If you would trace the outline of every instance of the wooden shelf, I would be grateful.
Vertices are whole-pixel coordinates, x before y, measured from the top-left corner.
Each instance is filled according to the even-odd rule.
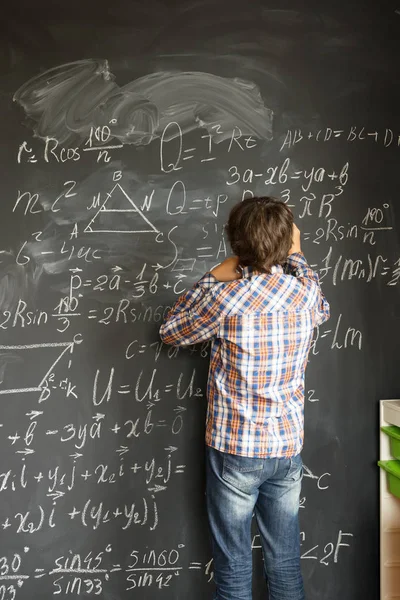
[[[400,400],[382,400],[383,410],[383,417],[385,421],[391,425],[395,425],[400,427]]]
[[[380,468],[380,580],[381,600],[400,600],[400,500],[388,492],[386,472]],[[400,426],[400,400],[381,400],[380,405],[380,426],[393,425]],[[384,432],[380,431],[380,460],[392,460],[389,438]]]

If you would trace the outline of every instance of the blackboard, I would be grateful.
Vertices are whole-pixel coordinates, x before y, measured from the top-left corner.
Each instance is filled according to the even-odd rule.
[[[277,2],[222,0],[191,2],[166,0],[56,3],[39,0],[34,3],[8,2],[2,11],[0,98],[1,131],[0,378],[0,600],[61,597],[198,599],[213,598],[213,573],[204,503],[204,426],[209,345],[176,350],[162,345],[157,332],[169,306],[205,272],[230,253],[223,230],[230,207],[244,197],[259,194],[280,196],[292,207],[303,236],[303,248],[310,264],[318,271],[331,308],[332,318],[316,332],[307,370],[305,468],[301,505],[302,563],[308,599],[375,600],[379,593],[379,543],[377,455],[378,400],[398,396],[400,246],[398,232],[398,179],[400,152],[400,90],[397,77],[400,12],[394,2]],[[265,598],[259,537],[254,529],[254,599]]]

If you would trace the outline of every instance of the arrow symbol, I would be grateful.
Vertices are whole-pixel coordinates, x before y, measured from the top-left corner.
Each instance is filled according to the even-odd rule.
[[[178,405],[177,408],[173,409],[175,413],[176,411],[178,414],[187,410],[186,408]]]
[[[129,451],[128,447],[124,446],[120,446],[120,448],[115,451],[120,454],[120,456],[124,455],[125,454]]]
[[[82,269],[77,267],[76,267],[72,269],[69,269],[69,271],[73,273],[77,273],[82,272]]]
[[[83,454],[76,452],[74,454],[70,455],[69,456],[73,458],[74,458],[74,460],[83,456]]]
[[[111,269],[113,273],[114,272],[122,271],[122,268],[116,265],[117,266],[115,266]]]
[[[305,465],[303,465],[304,472],[304,476],[306,477],[310,477],[312,479],[318,479],[318,476],[313,474],[311,470]]]
[[[182,274],[178,274],[174,276],[176,277],[174,278],[178,278],[176,279],[180,280],[187,277],[186,275]]]
[[[23,450],[16,451],[16,453],[24,454],[25,456],[31,454],[33,454],[35,451],[32,449],[26,448]]]
[[[61,491],[55,491],[57,492],[48,493],[47,496],[49,497],[53,497],[54,500],[56,500],[60,498],[65,495],[65,493]]]
[[[39,416],[43,414],[43,411],[41,411],[31,410],[30,412],[26,413],[26,416],[30,417],[31,421],[32,420]]]
[[[152,265],[152,269],[153,267],[157,272],[160,269],[166,268],[165,267],[158,263],[156,264],[158,265]]]
[[[174,452],[178,450],[178,448],[173,446],[169,446],[169,447],[163,449],[170,453]]]
[[[148,488],[148,491],[151,492],[157,493],[158,492],[163,491],[167,489],[165,486],[160,486],[162,485],[154,484],[156,485],[152,488]]]
[[[105,414],[100,413],[96,413],[96,415],[92,416],[93,419],[97,421],[99,421],[104,418],[105,418]]]
[[[153,407],[155,406],[155,404],[150,402],[146,405],[146,407],[148,410]]]

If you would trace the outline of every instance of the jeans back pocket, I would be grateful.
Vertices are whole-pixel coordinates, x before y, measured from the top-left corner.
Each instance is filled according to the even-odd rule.
[[[285,479],[295,482],[301,480],[303,476],[303,465],[302,458],[300,454],[289,459],[290,461],[290,465],[287,473]]]
[[[222,478],[229,483],[238,489],[248,494],[254,492],[254,488],[258,487],[261,481],[261,476],[263,471],[264,459],[260,458],[247,457],[224,453]]]

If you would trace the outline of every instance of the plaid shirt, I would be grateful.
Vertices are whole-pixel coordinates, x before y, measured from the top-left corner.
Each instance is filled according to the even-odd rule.
[[[296,253],[289,257],[284,267],[274,265],[271,274],[262,274],[245,266],[242,278],[231,282],[220,282],[210,273],[205,274],[192,289],[181,296],[171,310],[160,330],[161,339],[166,343],[178,346],[185,346],[212,339],[210,367],[207,389],[208,403],[206,429],[206,444],[223,452],[250,457],[291,457],[301,452],[304,435],[304,376],[314,328],[329,318],[329,305],[320,289],[318,276],[308,265],[302,253]]]

